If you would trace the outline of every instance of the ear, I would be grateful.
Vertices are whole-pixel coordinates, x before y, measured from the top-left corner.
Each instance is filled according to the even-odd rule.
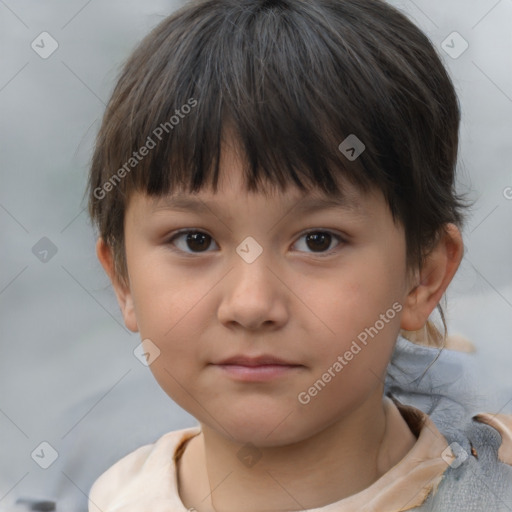
[[[439,302],[458,268],[463,256],[463,241],[459,230],[455,224],[449,223],[444,226],[445,230],[436,245],[427,257],[425,264],[418,279],[417,272],[415,286],[409,292],[405,302],[401,319],[401,328],[410,331],[415,331],[423,328],[430,314]]]
[[[138,332],[138,328],[136,318],[133,300],[129,286],[122,283],[116,274],[115,270],[114,261],[111,248],[110,248],[101,237],[97,239],[96,248],[96,252],[98,259],[111,281],[127,328],[133,332]]]

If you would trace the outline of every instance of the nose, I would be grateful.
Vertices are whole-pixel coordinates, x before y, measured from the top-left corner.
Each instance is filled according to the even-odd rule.
[[[283,326],[288,319],[289,299],[291,293],[284,282],[278,277],[279,273],[271,267],[264,251],[255,261],[249,263],[238,257],[234,258],[234,267],[224,280],[222,292],[222,298],[218,311],[218,320],[227,326],[237,324],[249,330],[268,329],[274,330]]]

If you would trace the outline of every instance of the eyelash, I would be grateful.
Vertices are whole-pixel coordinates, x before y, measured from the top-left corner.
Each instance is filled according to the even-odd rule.
[[[190,256],[199,255],[203,253],[211,252],[212,251],[194,252],[187,252],[176,248],[173,242],[182,235],[187,234],[196,233],[210,235],[203,231],[196,229],[183,229],[173,233],[166,243],[169,245],[172,251],[181,253]],[[309,234],[318,233],[333,235],[340,243],[337,245],[341,245],[348,242],[341,236],[333,231],[323,229],[309,229],[309,230],[301,233],[297,240]],[[338,246],[336,248],[322,253],[309,252],[309,253],[319,257],[327,257],[333,254]],[[213,237],[209,237],[214,241]]]

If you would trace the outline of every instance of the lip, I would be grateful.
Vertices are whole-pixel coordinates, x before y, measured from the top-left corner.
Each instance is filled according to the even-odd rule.
[[[213,366],[218,368],[229,377],[239,381],[248,382],[261,382],[270,380],[289,375],[304,367],[301,365],[274,364],[264,364],[248,366],[247,365],[227,364],[218,364]]]
[[[248,356],[239,354],[212,364],[219,369],[226,375],[235,380],[247,382],[262,382],[289,375],[304,366],[291,361],[287,361],[275,356],[267,354],[263,354],[258,356]]]
[[[268,365],[297,366],[302,366],[298,364],[290,361],[286,361],[277,357],[270,355],[263,354],[259,356],[253,357],[242,355],[236,355],[213,364],[222,365],[233,365],[249,367],[254,367]]]

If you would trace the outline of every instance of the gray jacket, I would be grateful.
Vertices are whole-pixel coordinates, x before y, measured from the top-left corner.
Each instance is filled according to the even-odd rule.
[[[415,344],[399,335],[388,370],[385,383],[385,393],[404,404],[413,406],[428,414],[439,430],[445,437],[457,458],[447,469],[435,493],[431,492],[423,505],[410,510],[425,512],[512,512],[512,388],[486,396],[480,392],[482,377],[479,373],[474,355],[447,349],[441,350]],[[505,416],[492,416],[507,420],[508,429],[502,437],[498,429],[475,419],[476,413],[499,413]],[[499,460],[498,449],[507,450],[506,463]]]

